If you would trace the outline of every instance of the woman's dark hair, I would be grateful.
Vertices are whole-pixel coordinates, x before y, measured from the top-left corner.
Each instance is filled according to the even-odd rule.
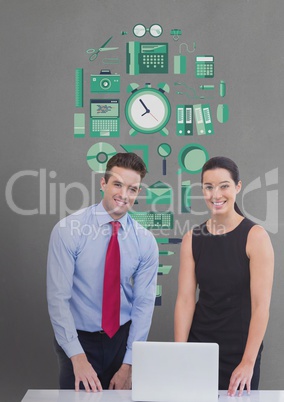
[[[144,162],[137,154],[133,153],[118,153],[109,159],[109,160],[106,167],[105,175],[104,175],[106,183],[107,183],[109,178],[111,174],[110,172],[113,167],[122,167],[124,168],[133,170],[140,174],[141,180],[144,178],[147,172],[147,168]]]
[[[231,177],[235,184],[236,185],[238,184],[240,180],[239,169],[235,162],[229,158],[221,156],[215,156],[217,157],[213,157],[206,162],[203,166],[201,174],[201,183],[203,183],[203,176],[205,172],[209,170],[213,170],[219,168],[225,169],[230,173]],[[234,208],[237,213],[243,216],[243,214],[239,208],[236,202],[235,203]]]

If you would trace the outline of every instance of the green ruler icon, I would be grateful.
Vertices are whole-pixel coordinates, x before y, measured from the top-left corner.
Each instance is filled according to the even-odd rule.
[[[83,107],[83,68],[76,68],[75,71],[75,107]]]

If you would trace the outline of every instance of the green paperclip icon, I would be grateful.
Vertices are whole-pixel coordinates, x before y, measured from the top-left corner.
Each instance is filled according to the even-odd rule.
[[[182,34],[182,33],[181,29],[171,29],[170,33],[173,37],[173,40],[177,41]]]

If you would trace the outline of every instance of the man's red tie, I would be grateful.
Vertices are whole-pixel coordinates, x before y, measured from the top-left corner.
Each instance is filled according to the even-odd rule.
[[[105,263],[103,294],[102,313],[102,328],[110,338],[116,333],[120,325],[120,253],[117,235],[120,226],[120,222],[116,221],[112,221],[112,235],[108,246]]]

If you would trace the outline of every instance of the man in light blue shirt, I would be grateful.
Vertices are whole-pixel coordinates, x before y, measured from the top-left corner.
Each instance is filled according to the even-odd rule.
[[[150,329],[156,293],[158,261],[158,248],[154,236],[129,216],[127,212],[133,205],[141,189],[141,181],[146,173],[146,167],[141,158],[132,153],[118,153],[109,160],[104,178],[101,179],[101,187],[104,193],[103,201],[79,211],[58,222],[52,232],[49,245],[47,271],[47,295],[49,314],[56,338],[55,345],[60,368],[60,388],[65,389],[84,388],[88,391],[100,391],[104,389],[131,389],[132,341],[146,340]],[[120,269],[120,328],[111,339],[102,329],[102,307],[104,268],[106,253],[111,234],[111,224],[112,220],[118,220],[121,224],[118,234],[121,264]]]

